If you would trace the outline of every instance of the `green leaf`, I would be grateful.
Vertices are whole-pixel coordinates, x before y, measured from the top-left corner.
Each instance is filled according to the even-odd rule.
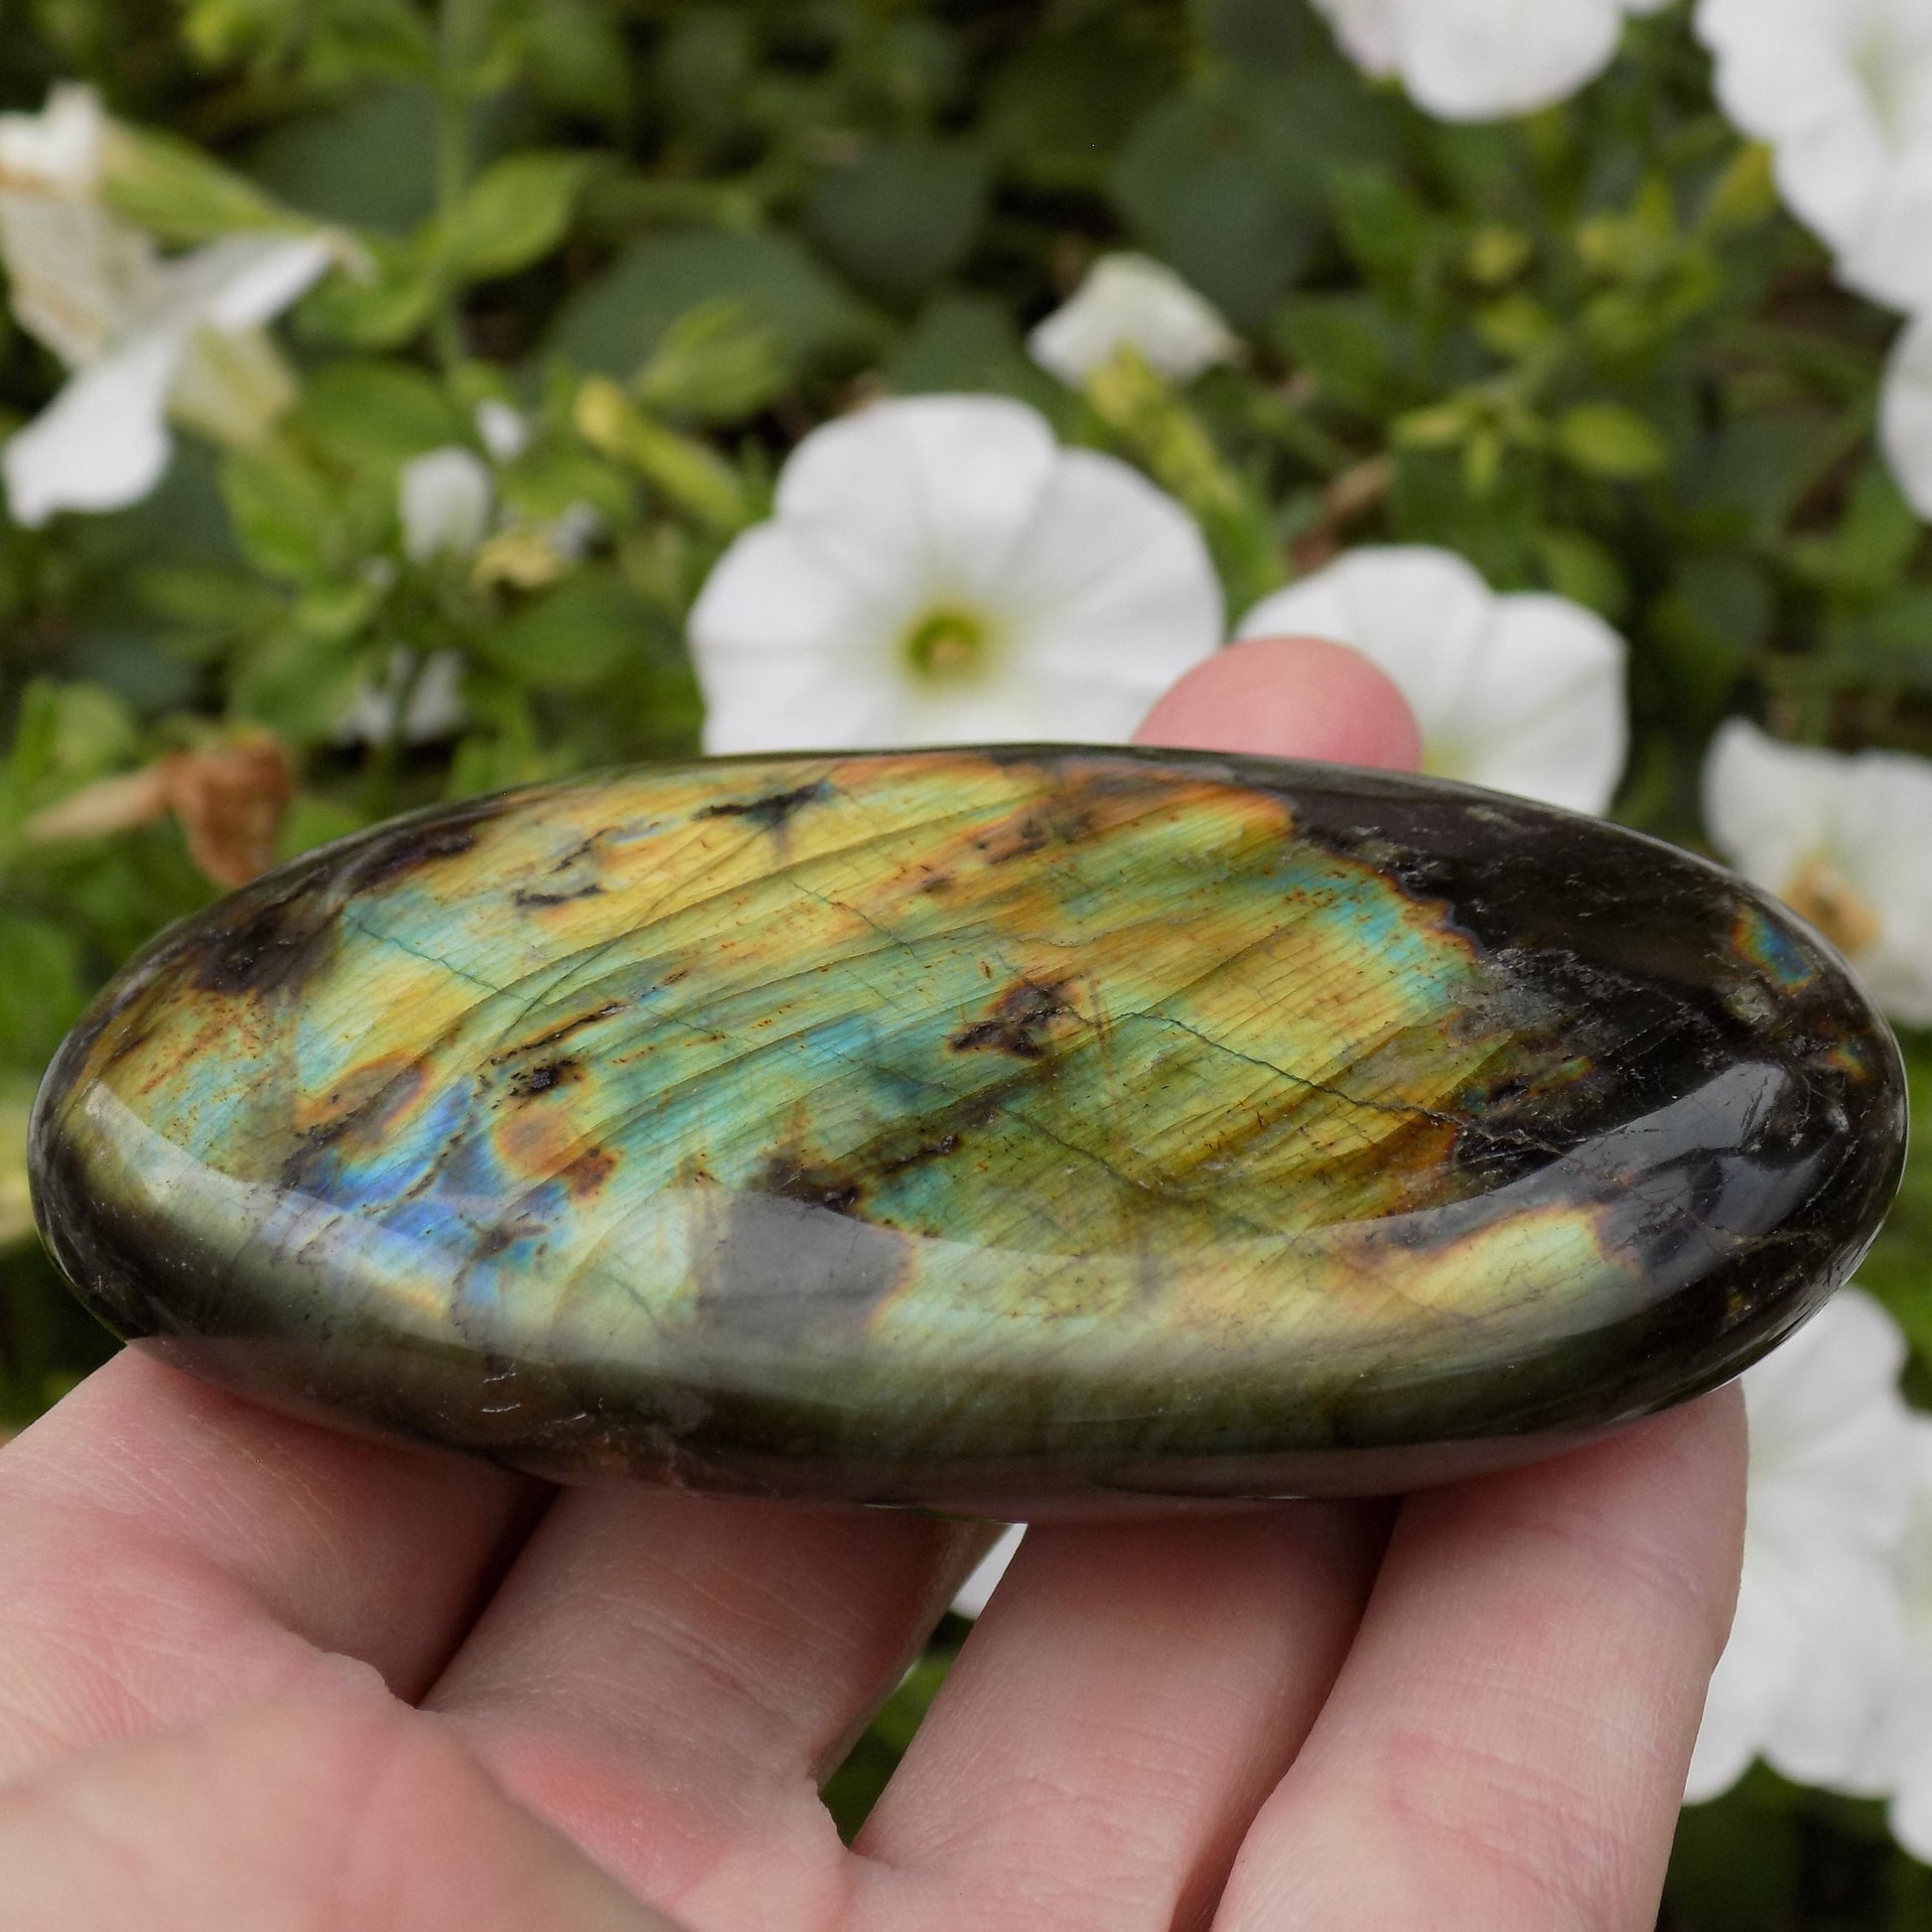
[[[92,682],[32,679],[21,694],[13,744],[0,772],[0,834],[12,834],[30,813],[133,761],[139,741],[135,721],[125,701]]]
[[[548,351],[584,370],[629,379],[658,348],[677,320],[703,305],[732,302],[748,325],[768,327],[783,345],[788,378],[834,355],[855,353],[877,340],[874,322],[792,236],[755,230],[747,233],[699,232],[658,235],[637,244],[564,305],[546,345]]]
[[[1299,278],[1311,256],[1320,223],[1311,209],[1283,193],[1262,163],[1240,143],[1207,103],[1178,99],[1156,109],[1142,124],[1120,158],[1113,176],[1114,198],[1149,244],[1240,328],[1256,327],[1276,300]]]
[[[292,217],[253,183],[223,167],[192,143],[168,131],[120,124],[107,144],[103,191],[105,200],[120,212],[166,242],[195,243],[232,232],[292,223]]]
[[[1910,584],[1881,597],[1841,627],[1846,650],[1859,671],[1875,682],[1893,682],[1910,692],[1932,696],[1932,587]]]
[[[430,73],[434,69],[434,43],[422,14],[405,0],[188,0],[184,34],[204,66],[216,69],[246,59],[263,74],[298,65],[319,89],[333,92],[350,83]]]
[[[0,985],[7,989],[0,1003],[0,1068],[33,1072],[50,1056],[84,1005],[86,994],[79,943],[71,930],[47,918],[0,906]]]
[[[1883,463],[1873,460],[1860,474],[1834,545],[1835,573],[1843,589],[1872,595],[1891,587],[1924,543],[1924,527]]]
[[[902,393],[997,391],[1019,396],[1050,412],[1066,410],[1071,400],[1065,387],[1048,376],[1027,355],[1009,306],[993,296],[971,291],[944,290],[932,297],[885,365],[884,374],[893,388]]]
[[[1706,539],[1748,536],[1767,543],[1778,539],[1801,500],[1863,435],[1861,424],[1844,414],[1810,405],[1752,412],[1731,417],[1678,473],[1678,493],[1696,514],[1698,535]]]
[[[1752,659],[1768,641],[1774,613],[1774,596],[1768,575],[1757,561],[1741,553],[1686,554],[1679,558],[1668,589],[1650,613],[1653,648],[1645,668],[1653,678],[1661,671],[1677,725],[1695,730],[1711,728],[1724,715]]]
[[[1115,15],[1091,19],[1064,32],[1029,34],[994,77],[988,90],[982,126],[986,142],[1006,172],[1038,187],[1088,189],[1104,184],[1107,167],[1142,115],[1158,101],[1168,77],[1168,63],[1152,33],[1135,34],[1132,23]]]
[[[323,364],[307,381],[292,421],[347,462],[392,465],[441,446],[470,440],[471,427],[440,384],[420,368],[394,360],[346,358]]]
[[[711,422],[741,421],[768,405],[784,388],[787,374],[784,345],[770,325],[756,320],[741,303],[726,300],[698,305],[673,322],[637,378],[636,391],[646,406]]]
[[[1628,612],[1631,596],[1629,581],[1611,550],[1597,539],[1582,531],[1550,529],[1543,532],[1540,547],[1551,590],[1595,611],[1612,622],[1620,622]]]
[[[1395,169],[1375,163],[1342,163],[1328,169],[1328,187],[1340,237],[1347,251],[1368,276],[1399,296],[1413,290],[1439,226],[1421,200],[1409,190]]]
[[[1660,434],[1645,417],[1621,405],[1603,402],[1578,404],[1565,412],[1556,425],[1556,447],[1578,470],[1611,481],[1637,481],[1660,475],[1669,465],[1669,450]]]
[[[1677,1921],[1697,1932],[1766,1932],[1769,1927],[1795,1924],[1801,1860],[1798,1824],[1794,1817],[1755,1802],[1752,1780],[1712,1803],[1686,1807],[1680,1816],[1665,1892]]]
[[[1229,68],[1196,94],[1172,97],[1151,111],[1123,150],[1113,174],[1114,197],[1131,222],[1158,252],[1242,328],[1255,328],[1308,266],[1330,214],[1323,182],[1329,168],[1350,163],[1396,163],[1400,142],[1387,108],[1329,47],[1324,57],[1296,65],[1287,72]]]
[[[712,446],[667,427],[633,406],[621,388],[605,377],[588,378],[578,395],[573,419],[581,435],[598,451],[635,469],[663,499],[723,534],[733,534],[752,520],[753,509],[743,478]]]
[[[1286,354],[1309,371],[1325,393],[1348,408],[1377,417],[1405,409],[1428,392],[1422,377],[1422,351],[1410,329],[1367,294],[1351,292],[1296,298],[1282,305],[1274,321],[1272,336]]]
[[[296,744],[321,744],[329,739],[355,698],[360,682],[359,659],[350,641],[331,645],[292,623],[250,649],[235,667],[230,688],[230,710],[235,717],[262,724]]]
[[[577,152],[532,152],[513,155],[495,163],[475,182],[453,215],[444,239],[448,262],[457,274],[468,279],[487,279],[513,273],[548,255],[566,233],[578,199],[596,163],[593,156]]]
[[[222,492],[238,537],[249,560],[268,577],[298,581],[326,572],[332,552],[331,537],[339,509],[326,480],[288,454],[280,451],[231,452],[221,468]]]
[[[367,267],[332,276],[306,298],[297,312],[301,334],[362,348],[391,348],[407,342],[425,329],[435,305],[437,289],[430,254],[416,242],[390,242],[378,237],[364,246]]]
[[[1278,0],[1197,0],[1196,10],[1202,39],[1226,60],[1253,69],[1271,69],[1288,73],[1307,65],[1333,65],[1335,48],[1327,28],[1311,8],[1285,6]]]
[[[534,691],[583,692],[608,682],[640,656],[654,623],[649,610],[615,571],[586,568],[531,602],[505,623],[486,629],[477,643],[486,660]]]
[[[832,261],[864,289],[890,300],[908,302],[959,267],[971,251],[987,207],[988,171],[984,156],[974,147],[958,142],[909,141],[871,148],[853,161],[822,173],[808,200],[805,219],[816,241]]]
[[[400,235],[430,217],[436,206],[436,103],[428,87],[396,86],[360,90],[335,111],[281,123],[258,149],[250,172],[267,191],[285,204],[322,219]]]
[[[613,11],[588,0],[544,0],[541,5],[518,9],[506,23],[517,39],[532,88],[547,106],[617,127],[626,120],[634,101],[637,67]]]

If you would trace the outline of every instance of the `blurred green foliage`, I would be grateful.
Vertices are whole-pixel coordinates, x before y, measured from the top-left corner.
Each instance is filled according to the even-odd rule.
[[[36,110],[54,78],[88,78],[139,139],[115,203],[171,245],[297,214],[351,230],[363,272],[331,276],[281,329],[300,383],[294,408],[251,449],[183,442],[163,488],[132,510],[0,534],[0,1410],[24,1421],[101,1354],[59,1293],[20,1208],[24,1106],[46,1057],[94,986],[152,932],[211,897],[171,822],[61,844],[24,836],[35,811],[227,726],[265,726],[290,748],[300,779],[284,852],[435,798],[693,746],[700,708],[681,641],[684,613],[725,542],[762,510],[783,455],[812,424],[879,391],[998,389],[1044,407],[1063,437],[1117,451],[1184,499],[1208,532],[1233,609],[1354,540],[1428,541],[1462,551],[1500,588],[1553,587],[1600,611],[1632,639],[1635,749],[1617,815],[1695,844],[1697,765],[1714,724],[1739,709],[1804,742],[1932,752],[1932,556],[1871,447],[1871,405],[1892,323],[1834,287],[1823,252],[1777,207],[1766,159],[1721,119],[1682,6],[1634,25],[1618,65],[1579,99],[1514,126],[1445,127],[1355,74],[1304,0],[20,0],[0,41],[0,106]],[[1759,1778],[1688,1825],[1670,1897],[1683,1927],[1932,1924],[1932,1887],[1866,1828]],[[1221,306],[1251,349],[1180,394],[1122,363],[1078,395],[1030,362],[1023,339],[1103,249],[1158,253]],[[398,540],[397,474],[412,456],[479,439],[475,406],[489,398],[527,417],[526,447],[494,465],[502,538],[480,559],[409,561]],[[1866,1274],[1932,1363],[1932,1162],[1922,1152]],[[359,690],[417,676],[432,651],[457,653],[465,718],[423,740],[341,727]],[[36,342],[0,318],[0,429],[40,410],[64,374]],[[938,1678],[936,1662],[903,1691],[837,1788],[849,1829]],[[1932,1101],[1932,1042],[1913,1044],[1918,1095]]]

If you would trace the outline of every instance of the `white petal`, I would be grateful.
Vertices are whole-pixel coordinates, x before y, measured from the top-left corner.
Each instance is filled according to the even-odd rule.
[[[1908,1348],[1897,1322],[1873,1297],[1850,1286],[1831,1299],[1810,1321],[1743,1375],[1742,1382],[1751,1422],[1753,1474],[1758,1477],[1793,1450],[1830,1437],[1846,1420],[1860,1418],[1888,1393],[1896,1399],[1896,1385]],[[1901,1423],[1909,1416],[1901,1402],[1896,1405]]]
[[[1892,1837],[1910,1856],[1923,1863],[1932,1863],[1932,1764],[1921,1760],[1913,1763],[1908,1771],[1898,1778],[1898,1790],[1887,1810],[1887,1825]],[[1932,1710],[1920,1712],[1928,1732],[1932,1732]]]
[[[1922,829],[1932,821],[1932,762],[1895,754],[1867,752],[1852,758],[1774,743],[1741,720],[1722,727],[1706,764],[1706,819],[1720,851],[1753,881],[1773,892],[1790,893],[1811,864],[1823,863],[1876,921],[1876,935],[1858,947],[1853,963],[1870,993],[1887,1012],[1909,1025],[1932,1025],[1932,847]]]
[[[1720,102],[1741,129],[1772,144],[1779,190],[1792,209],[1838,252],[1841,279],[1879,300],[1910,308],[1932,295],[1932,270],[1925,251],[1932,242],[1932,13],[1914,0],[1700,0],[1696,28],[1714,54]]]
[[[226,236],[163,264],[164,300],[169,313],[230,333],[266,323],[284,311],[325,273],[338,252],[334,241],[324,234],[250,234]]]
[[[527,449],[531,435],[530,423],[519,410],[497,398],[483,398],[476,406],[475,419],[479,436],[491,457],[500,463],[511,463]]]
[[[425,453],[404,465],[398,479],[398,505],[405,555],[422,564],[440,555],[466,556],[475,550],[486,532],[493,498],[493,483],[487,467],[474,452],[459,446],[449,446]]]
[[[994,609],[1031,673],[1063,677],[1081,696],[1060,725],[1071,742],[1116,742],[1128,736],[1167,686],[1218,649],[1226,621],[1219,584],[1199,529],[1180,506],[1127,465],[1102,455],[1074,450],[1060,457],[1035,502],[1035,515],[1012,555]]]
[[[1237,638],[1310,636],[1361,646],[1347,633],[1353,626],[1352,613],[1334,568],[1320,570],[1267,597],[1244,616],[1237,630]]]
[[[753,752],[893,749],[920,742],[909,719],[903,678],[884,672],[877,661],[856,657],[844,666],[827,656],[762,657],[756,682],[745,675],[746,665],[715,658],[700,679],[707,706],[703,737],[704,750],[714,756]]]
[[[955,1614],[976,1618],[982,1613],[996,1587],[1005,1574],[1025,1534],[1025,1524],[1015,1524],[1008,1527],[956,1594],[950,1606]]]
[[[1880,407],[1880,438],[1888,463],[1904,494],[1921,516],[1932,520],[1932,313],[1916,318],[1901,334],[1886,364]]]
[[[459,652],[445,649],[433,653],[422,666],[409,697],[401,734],[406,744],[428,743],[451,736],[467,722],[468,712],[462,696],[464,661]],[[395,730],[398,705],[415,667],[415,653],[399,646],[390,653],[381,682],[362,683],[336,726],[334,736],[338,744],[385,746]]]
[[[1902,1601],[1892,1573],[1882,1558],[1830,1545],[1814,1549],[1802,1571],[1785,1579],[1797,1600],[1808,1639],[1802,1665],[1769,1725],[1761,1755],[1788,1778],[1857,1795],[1875,1795],[1880,1788],[1878,1764],[1886,1701],[1906,1664],[1906,1647]]]
[[[7,268],[9,303],[22,327],[56,351],[70,368],[91,363],[153,307],[160,274],[152,242],[144,233],[93,204],[0,191],[0,254]]]
[[[90,197],[96,192],[107,120],[97,91],[85,83],[56,82],[52,88],[41,114],[0,113],[0,185],[76,198]]]
[[[1343,50],[1362,70],[1379,79],[1393,76],[1397,69],[1398,50],[1396,10],[1397,0],[1312,0],[1317,10],[1327,18]]]
[[[1566,598],[1526,592],[1499,598],[1495,618],[1445,730],[1462,751],[1459,775],[1473,782],[1582,812],[1600,812],[1607,807],[1623,770],[1628,747],[1624,641],[1603,620]]]
[[[1773,892],[1788,887],[1810,854],[1823,845],[1830,816],[1832,761],[1827,754],[1776,743],[1747,721],[1732,718],[1720,728],[1711,745],[1703,774],[1704,815],[1713,843],[1728,862],[1755,883]]]
[[[43,412],[0,447],[0,466],[14,518],[31,528],[62,509],[101,511],[123,507],[144,498],[164,474],[172,447],[166,424],[166,399],[184,345],[178,336],[159,331],[119,348],[73,376]]]
[[[1619,43],[1623,17],[1615,0],[1395,0],[1399,71],[1410,94],[1423,109],[1450,121],[1485,121],[1533,112],[1567,98],[1607,67]]]
[[[1683,1801],[1687,1806],[1708,1802],[1729,1790],[1752,1764],[1757,1748],[1749,1706],[1740,1704],[1733,1709],[1729,1700],[1719,1698],[1718,1679],[1714,1678],[1686,1779]]]
[[[1799,1781],[1869,1796],[1886,1789],[1894,1755],[1892,1709],[1909,1661],[1906,1587],[1896,1559],[1932,1463],[1932,1428],[1907,1410],[1896,1382],[1907,1351],[1901,1331],[1879,1304],[1856,1290],[1845,1290],[1804,1329],[1743,1376],[1751,1439],[1744,1572],[1733,1630],[1712,1690],[1692,1782],[1695,1796],[1715,1795],[1754,1752]]]
[[[1878,193],[1873,197],[1852,234],[1837,252],[1838,276],[1848,287],[1907,313],[1921,309],[1932,300],[1932,151],[1920,148],[1892,160]]]
[[[1729,1638],[1708,1688],[1704,1713],[1687,1779],[1686,1801],[1694,1803],[1712,1799],[1730,1787],[1757,1756],[1768,1728],[1769,1717],[1783,1699],[1794,1670],[1787,1627],[1775,1618],[1767,1621],[1757,1614],[1763,1601],[1759,1591],[1742,1589]]]
[[[1301,583],[1265,601],[1241,623],[1241,636],[1295,632],[1324,636],[1363,651],[1396,682],[1418,717],[1426,744],[1454,713],[1462,689],[1493,621],[1496,600],[1478,573],[1459,555],[1424,546],[1363,546]]]
[[[1171,268],[1142,254],[1124,253],[1103,256],[1092,265],[1075,296],[1032,331],[1027,345],[1036,361],[1075,388],[1123,346],[1132,346],[1153,369],[1183,383],[1237,351],[1238,344],[1218,312]]]
[[[735,541],[700,594],[689,624],[692,655],[707,703],[706,746],[713,751],[970,743],[1035,739],[1116,742],[1127,737],[1167,685],[1217,647],[1223,627],[1219,587],[1199,532],[1178,505],[1122,463],[1087,452],[1060,453],[1035,412],[992,398],[937,398],[884,405],[807,437],[779,480],[777,517]],[[916,665],[908,645],[922,622],[952,617],[979,633],[979,660],[939,676]]]
[[[894,661],[899,627],[800,532],[773,521],[740,535],[713,570],[692,612],[688,628],[693,665],[706,705],[704,747],[713,755],[759,751],[880,747],[896,743],[902,668]]]
[[[901,605],[916,606],[919,589],[916,580],[897,576],[883,580],[896,594],[881,601],[870,594],[875,587],[855,585],[816,541],[817,531],[773,520],[744,533],[732,543],[707,580],[692,611],[688,629],[701,680],[708,662],[738,655],[749,659],[875,655],[889,647],[897,633],[893,626]],[[764,675],[764,668],[749,666],[730,675]]]
[[[1829,856],[1839,873],[1880,917],[1878,938],[1858,953],[1854,964],[1872,995],[1893,1017],[1911,1026],[1932,1025],[1932,762],[1900,754],[1866,752],[1843,762],[1829,838]]]
[[[966,597],[998,582],[1058,455],[1050,429],[1036,411],[1010,399],[990,396],[929,396],[885,401],[813,431],[795,449],[780,478],[776,505],[780,519],[810,533],[814,543],[860,585],[880,575],[913,571],[938,594]]]

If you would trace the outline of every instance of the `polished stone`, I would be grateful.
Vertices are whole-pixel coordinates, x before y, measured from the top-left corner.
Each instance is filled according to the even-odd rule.
[[[165,934],[105,992],[49,1071],[35,1125],[36,1200],[50,1247],[90,1308],[166,1359],[276,1404],[564,1476],[621,1471],[694,1489],[1023,1512],[1218,1497],[1379,1491],[1529,1457],[1714,1386],[1780,1340],[1851,1273],[1897,1183],[1905,1120],[1896,1045],[1833,953],[1792,915],[1695,857],[1588,819],[1422,779],[1198,755],[1025,749],[687,763],[533,789],[398,821],[291,864]]]

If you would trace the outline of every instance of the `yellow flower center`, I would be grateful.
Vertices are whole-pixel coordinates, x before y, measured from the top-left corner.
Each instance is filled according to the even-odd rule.
[[[1788,904],[1822,933],[1850,959],[1869,948],[1881,934],[1880,916],[1821,852],[1809,857],[1781,895]]]
[[[957,684],[969,681],[984,670],[990,641],[987,623],[975,614],[957,609],[940,609],[924,615],[907,630],[902,643],[903,655],[915,673],[926,681],[938,684]]]

